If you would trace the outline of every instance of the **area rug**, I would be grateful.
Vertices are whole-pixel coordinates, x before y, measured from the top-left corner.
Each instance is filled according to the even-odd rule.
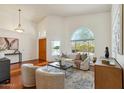
[[[93,89],[94,87],[94,75],[93,71],[84,71],[76,69],[71,68],[67,73],[67,77],[65,79],[65,89]]]
[[[73,68],[71,68],[66,71],[65,83],[65,87],[63,88],[68,89],[93,89],[94,87],[94,75],[93,71],[88,70],[90,71],[84,71]],[[11,83],[9,84],[2,84],[0,85],[0,89],[15,89],[24,88],[22,85],[21,79],[21,75],[16,75],[18,76],[14,76],[16,77],[11,79]],[[61,70],[57,69],[53,67],[50,68],[52,68],[56,71],[59,70],[57,71],[63,71]],[[17,82],[16,83],[14,79],[16,79],[16,82],[17,80],[19,81],[17,84]],[[63,70],[64,74],[65,72],[65,70]]]

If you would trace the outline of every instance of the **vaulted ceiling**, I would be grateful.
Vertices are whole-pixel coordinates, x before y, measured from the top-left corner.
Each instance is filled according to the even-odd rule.
[[[110,11],[111,9],[111,5],[109,4],[10,4],[12,5],[8,4],[10,5],[4,4],[6,5],[2,4],[0,6],[0,14],[11,15],[16,15],[18,16],[17,12],[18,13],[17,9],[18,11],[19,7],[22,11],[22,16],[25,18],[34,22],[38,22],[43,18],[46,16],[52,15],[65,16],[73,16],[87,14],[96,13]]]

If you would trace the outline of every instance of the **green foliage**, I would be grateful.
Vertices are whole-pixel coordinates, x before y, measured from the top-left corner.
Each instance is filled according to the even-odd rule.
[[[78,43],[74,46],[73,44],[72,49],[73,50],[75,50],[77,52],[89,52],[87,51],[94,53],[95,49],[95,48],[94,44],[82,43]]]
[[[52,48],[58,50],[60,47],[61,46],[56,46]]]

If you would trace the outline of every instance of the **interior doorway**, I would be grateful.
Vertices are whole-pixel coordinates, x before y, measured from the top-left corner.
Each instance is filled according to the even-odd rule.
[[[42,38],[44,39],[39,39],[39,59],[45,61],[46,61],[46,38]]]

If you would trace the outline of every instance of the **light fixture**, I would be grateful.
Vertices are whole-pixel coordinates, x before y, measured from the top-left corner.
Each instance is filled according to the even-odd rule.
[[[20,18],[21,9],[17,10],[19,11],[19,23],[17,28],[15,28],[15,32],[16,31],[21,33],[22,32],[24,32],[24,30],[21,26],[21,16]]]

